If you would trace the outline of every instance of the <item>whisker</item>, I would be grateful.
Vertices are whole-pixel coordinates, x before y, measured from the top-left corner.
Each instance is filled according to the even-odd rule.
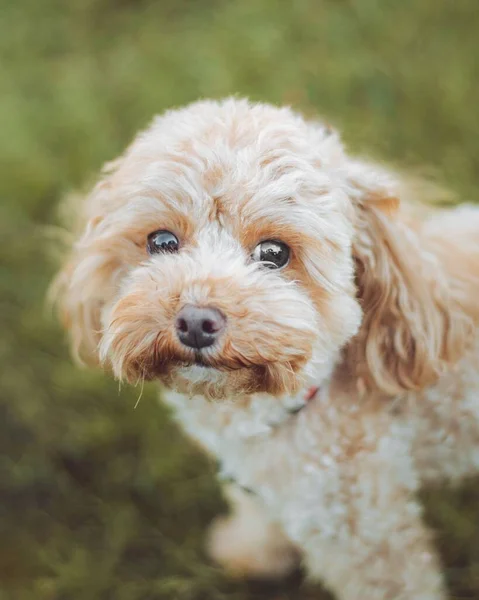
[[[134,411],[137,407],[142,397],[144,389],[144,383],[145,381],[144,376],[142,376],[141,381],[141,387],[140,394],[135,404],[134,409]]]

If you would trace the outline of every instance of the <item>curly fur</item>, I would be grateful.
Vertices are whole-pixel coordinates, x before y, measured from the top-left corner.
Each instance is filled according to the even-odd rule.
[[[421,482],[470,475],[479,469],[479,356],[477,339],[479,275],[479,210],[471,206],[441,213],[418,205],[400,178],[377,165],[348,157],[336,133],[320,123],[308,122],[288,109],[232,99],[200,102],[156,118],[119,159],[108,165],[100,182],[79,207],[78,236],[54,286],[64,324],[70,330],[74,354],[85,362],[104,365],[120,380],[156,379],[168,388],[164,395],[183,427],[222,463],[222,472],[255,492],[255,499],[231,492],[235,513],[215,525],[209,543],[212,555],[234,573],[276,575],[290,568],[299,553],[308,569],[343,600],[444,599],[440,568],[414,496]],[[184,304],[213,305],[226,315],[227,329],[214,345],[203,351],[200,365],[194,352],[180,345],[174,329],[175,316]],[[291,246],[290,265],[279,271],[263,270],[249,259],[256,243],[277,238]],[[181,242],[179,253],[149,256],[146,251],[147,234],[159,229],[172,230]],[[312,384],[321,390],[300,414],[291,417],[289,409],[301,402]]]

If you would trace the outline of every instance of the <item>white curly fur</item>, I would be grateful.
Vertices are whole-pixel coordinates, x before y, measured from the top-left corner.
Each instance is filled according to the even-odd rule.
[[[87,362],[101,362],[121,380],[157,379],[169,388],[164,395],[185,430],[221,462],[221,474],[254,491],[254,498],[234,487],[229,493],[235,512],[214,525],[208,542],[213,556],[233,573],[272,576],[290,569],[300,554],[308,570],[343,600],[438,600],[445,597],[440,567],[415,495],[421,483],[446,478],[454,481],[479,470],[479,354],[477,337],[479,277],[479,210],[471,206],[441,213],[420,205],[399,178],[374,164],[352,159],[345,153],[337,134],[321,124],[308,122],[290,110],[231,98],[221,102],[205,101],[159,116],[107,170],[89,197],[78,208],[80,234],[55,285],[65,324],[70,329],[75,353]],[[214,345],[202,352],[202,364],[195,364],[195,353],[181,344],[175,332],[175,316],[185,304],[216,307],[226,316],[227,327]],[[290,245],[293,258],[283,270],[265,270],[249,259],[257,242],[276,238]],[[147,234],[159,229],[173,231],[180,241],[179,253],[147,256]],[[289,411],[302,403],[312,384],[320,390],[298,415]]]

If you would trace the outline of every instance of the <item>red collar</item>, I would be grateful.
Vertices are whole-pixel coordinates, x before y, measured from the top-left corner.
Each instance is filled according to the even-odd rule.
[[[314,399],[317,395],[319,391],[319,386],[311,386],[307,391],[305,396],[304,399],[306,403],[308,403]]]
[[[292,416],[298,413],[308,405],[311,401],[317,397],[319,390],[319,386],[311,386],[306,392],[304,399],[304,403],[296,407],[289,409],[288,411]]]

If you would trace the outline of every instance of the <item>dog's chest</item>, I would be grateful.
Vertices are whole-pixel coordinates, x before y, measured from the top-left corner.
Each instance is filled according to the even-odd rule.
[[[256,490],[260,487],[266,489],[264,482],[272,482],[274,472],[282,468],[291,455],[292,447],[298,425],[304,429],[305,423],[300,424],[298,413],[308,400],[310,392],[280,401],[276,398],[265,396],[252,399],[246,406],[236,403],[211,403],[200,397],[189,398],[170,391],[165,394],[165,400],[174,410],[175,417],[188,434],[217,459],[220,479],[233,480],[244,488]],[[291,441],[287,447],[284,442],[285,435]]]

